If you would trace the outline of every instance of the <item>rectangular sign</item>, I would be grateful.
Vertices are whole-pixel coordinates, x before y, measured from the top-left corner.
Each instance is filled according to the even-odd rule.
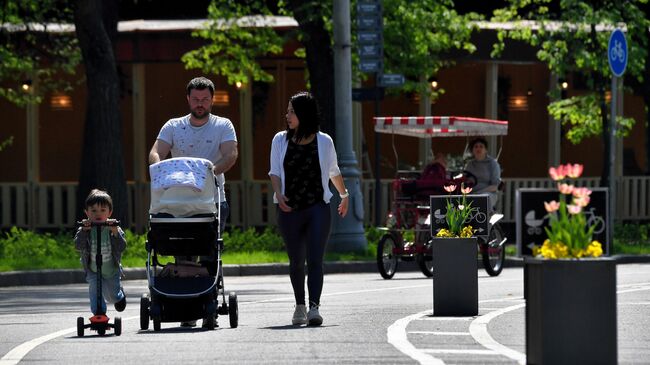
[[[365,58],[360,60],[359,64],[359,68],[361,72],[366,72],[370,73],[373,72],[377,73],[382,71],[383,69],[383,63],[381,59],[365,59]]]
[[[470,216],[468,220],[464,224],[471,225],[475,232],[475,236],[483,236],[487,237],[489,233],[488,229],[489,217],[488,202],[490,197],[486,194],[477,194],[475,195],[467,195],[467,203],[473,208],[478,208]],[[449,228],[446,222],[447,200],[451,199],[452,205],[457,206],[459,201],[462,199],[462,195],[432,195],[430,198],[430,221],[431,233],[434,237],[439,230],[443,228]]]
[[[400,74],[381,74],[380,77],[379,81],[381,86],[388,87],[398,87],[403,85],[405,81],[405,79],[404,75]]]
[[[365,58],[383,58],[383,48],[381,44],[358,44],[358,53],[360,57]]]
[[[357,42],[359,45],[366,44],[382,44],[383,42],[382,31],[380,30],[371,31],[365,30],[367,31],[357,31]]]
[[[357,13],[362,14],[381,14],[381,5],[379,1],[360,1],[358,2],[357,3]]]
[[[366,101],[379,100],[383,100],[384,96],[384,88],[352,88],[352,101]]]
[[[559,192],[554,188],[521,188],[516,190],[516,200],[515,204],[516,216],[517,244],[517,256],[531,256],[533,246],[541,246],[547,238],[545,228],[549,226],[549,217],[544,206],[544,202],[559,201]],[[594,226],[593,239],[603,244],[603,250],[605,254],[609,254],[608,229],[607,223],[608,201],[608,188],[591,188],[592,192],[590,202],[584,211],[588,226]]]
[[[378,30],[383,28],[383,20],[381,16],[376,14],[359,14],[357,17],[357,28],[361,30]]]

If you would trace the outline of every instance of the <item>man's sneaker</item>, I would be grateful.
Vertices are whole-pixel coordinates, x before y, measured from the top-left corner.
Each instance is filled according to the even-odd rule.
[[[126,295],[124,295],[124,297],[119,301],[114,304],[115,310],[119,312],[125,311],[124,310],[125,308],[127,303],[126,300]]]
[[[322,324],[323,320],[322,316],[319,314],[318,305],[313,305],[310,309],[307,315],[308,325],[311,326],[319,326]]]
[[[193,321],[187,321],[181,322],[180,326],[183,327],[192,328],[190,327],[195,327],[197,322],[196,320],[191,320]]]
[[[307,324],[307,313],[305,304],[296,304],[292,320],[292,324],[295,325],[300,325]]]

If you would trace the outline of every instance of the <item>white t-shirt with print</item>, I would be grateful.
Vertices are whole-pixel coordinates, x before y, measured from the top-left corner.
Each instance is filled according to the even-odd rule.
[[[222,143],[229,141],[237,141],[235,130],[233,124],[229,119],[210,114],[207,123],[200,127],[195,127],[190,124],[190,114],[179,118],[171,119],[165,123],[161,129],[157,138],[171,145],[171,153],[172,157],[189,157],[204,158],[216,163],[222,156],[219,148]],[[217,175],[217,180],[222,189],[219,189],[220,195],[218,201],[220,202],[225,201],[225,195],[223,191],[223,185],[225,181],[224,173]]]

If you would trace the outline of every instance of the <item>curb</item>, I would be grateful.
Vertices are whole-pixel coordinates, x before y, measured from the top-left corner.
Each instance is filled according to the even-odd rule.
[[[66,284],[85,283],[84,271],[80,269],[60,269],[55,270],[12,271],[0,273],[0,287],[23,286],[60,285]],[[232,276],[283,275],[289,275],[289,263],[272,263],[270,264],[235,265],[224,265],[223,272],[225,277]],[[371,261],[352,261],[348,262],[325,262],[324,268],[325,274],[342,273],[378,273],[376,263]],[[615,255],[611,257],[616,260],[617,264],[650,263],[650,255]],[[146,268],[124,268],[125,280],[146,280]],[[503,267],[523,267],[524,263],[523,258],[517,257],[507,257]],[[420,271],[414,262],[400,261],[397,272],[412,271]],[[479,269],[484,268],[480,259],[478,263]]]

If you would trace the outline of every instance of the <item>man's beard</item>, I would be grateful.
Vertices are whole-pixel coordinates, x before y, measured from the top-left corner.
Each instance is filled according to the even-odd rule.
[[[210,110],[208,109],[203,109],[203,110],[202,114],[198,114],[196,110],[191,110],[191,114],[194,118],[201,119],[207,117],[210,112]]]

